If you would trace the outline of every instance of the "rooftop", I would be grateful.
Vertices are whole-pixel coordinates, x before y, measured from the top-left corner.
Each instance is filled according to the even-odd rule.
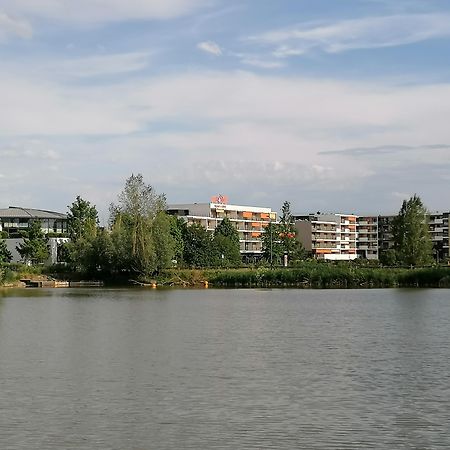
[[[44,210],[29,208],[25,208],[19,207],[11,206],[7,208],[0,208],[0,218],[17,218],[40,219],[67,219],[67,215],[62,213],[52,211]]]

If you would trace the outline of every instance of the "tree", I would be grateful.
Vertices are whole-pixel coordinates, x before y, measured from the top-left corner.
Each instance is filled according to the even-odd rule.
[[[281,265],[283,256],[283,247],[280,238],[281,231],[278,223],[270,222],[265,228],[265,230],[262,236],[262,247],[264,259],[269,262],[271,266],[276,265]]]
[[[216,261],[213,262],[213,265],[227,267],[235,267],[241,264],[239,233],[228,218],[224,218],[215,229],[214,233],[213,242],[214,254]]]
[[[296,237],[295,221],[290,210],[290,203],[286,200],[283,204],[279,224],[279,237],[283,254],[287,255],[289,260],[302,258],[304,254],[304,250],[303,247]]]
[[[28,232],[28,237],[24,239],[23,243],[19,244],[16,248],[24,261],[28,263],[37,264],[42,264],[49,258],[50,254],[48,246],[48,240],[42,230],[40,221],[36,220],[31,222]]]
[[[0,264],[5,262],[8,263],[10,262],[12,258],[12,254],[11,253],[8,249],[6,245],[6,241],[0,238]]]
[[[68,207],[69,211],[67,215],[67,219],[68,233],[70,238],[73,242],[83,238],[88,238],[94,236],[98,223],[98,213],[96,207],[88,201],[83,199],[79,196],[77,196],[75,201]]]
[[[176,216],[169,215],[168,218],[170,222],[170,233],[172,237],[174,245],[174,257],[178,264],[182,263],[183,259],[184,244],[183,237],[183,231],[186,226],[186,222],[183,218]]]
[[[396,260],[401,264],[416,266],[420,266],[428,264],[432,262],[432,240],[428,228],[427,211],[420,198],[416,194],[408,200],[404,200],[398,215],[394,219],[392,227],[393,241]]]
[[[156,269],[157,271],[171,266],[175,253],[175,241],[171,233],[171,221],[168,215],[164,211],[160,211],[156,215],[153,221],[152,228],[152,234],[154,245],[156,260]]]
[[[124,188],[118,196],[118,203],[110,206],[110,221],[112,229],[111,235],[114,251],[114,265],[117,270],[130,272],[145,276],[150,275],[160,268],[167,266],[167,262],[173,259],[173,245],[170,233],[170,226],[165,217],[165,196],[155,192],[152,186],[145,183],[142,174],[132,175],[126,180]]]
[[[183,228],[183,238],[184,244],[183,259],[186,264],[191,267],[206,267],[210,266],[215,257],[213,251],[212,236],[201,224],[191,224]]]

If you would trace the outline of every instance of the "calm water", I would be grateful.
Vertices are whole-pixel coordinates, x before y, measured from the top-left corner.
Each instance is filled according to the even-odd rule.
[[[450,448],[450,290],[111,290],[0,290],[0,450],[73,449],[143,450],[150,449],[423,449]]]

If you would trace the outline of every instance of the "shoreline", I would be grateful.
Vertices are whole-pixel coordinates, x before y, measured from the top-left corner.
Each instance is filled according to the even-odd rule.
[[[109,274],[83,274],[75,272],[58,272],[35,274],[12,273],[15,279],[6,279],[0,288],[10,289],[27,287],[32,288],[103,287],[168,288],[172,287],[193,288],[286,288],[309,289],[362,289],[385,288],[450,288],[450,267],[445,266],[424,268],[399,268],[365,267],[306,263],[298,267],[286,268],[188,269],[168,269],[151,278],[136,280],[129,275],[113,276]]]

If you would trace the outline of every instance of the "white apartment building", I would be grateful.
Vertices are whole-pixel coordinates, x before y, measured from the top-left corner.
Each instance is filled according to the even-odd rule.
[[[310,252],[316,258],[330,260],[353,260],[357,258],[357,216],[352,214],[318,214],[294,215],[296,228],[298,238],[306,250]]]
[[[378,241],[379,237],[378,216],[357,216],[357,253],[359,258],[371,260],[377,260],[379,257],[379,243]]]
[[[245,206],[229,204],[226,198],[222,196],[213,197],[209,203],[175,204],[168,205],[167,210],[167,214],[183,217],[188,224],[196,223],[201,225],[209,231],[213,232],[224,217],[228,218],[235,226],[239,234],[241,255],[248,257],[258,257],[262,255],[262,236],[265,231],[265,227],[271,222],[277,222],[277,214],[270,209],[272,208],[249,206]]]

